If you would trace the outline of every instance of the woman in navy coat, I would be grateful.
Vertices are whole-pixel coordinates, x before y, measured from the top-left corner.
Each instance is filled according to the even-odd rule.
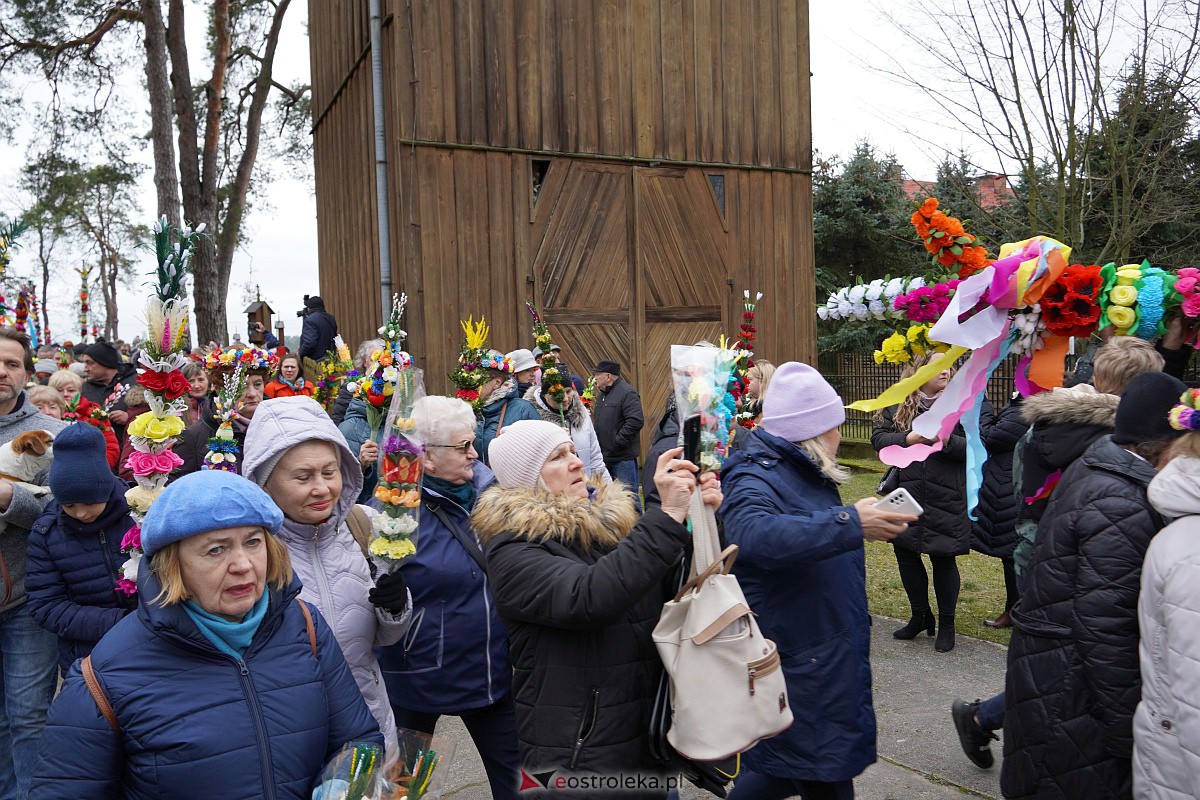
[[[874,508],[875,498],[866,498],[851,506],[843,505],[836,486],[849,476],[835,461],[844,412],[841,399],[815,369],[792,361],[778,368],[764,402],[762,422],[726,464],[721,477],[726,499],[720,512],[727,541],[740,547],[734,570],[765,635],[778,645],[795,720],[790,729],[748,751],[729,800],[762,800],[798,796],[810,800],[846,800],[853,797],[853,778],[876,760],[876,722],[872,704],[869,656],[870,620],[866,601],[864,539],[891,540],[917,518]]]
[[[73,667],[49,714],[30,798],[195,798],[308,800],[327,762],[348,742],[370,742],[382,748],[383,738],[358,689],[333,634],[317,612],[296,602],[301,585],[293,577],[285,546],[267,532],[278,529],[283,515],[263,491],[244,478],[222,471],[201,471],[181,478],[166,489],[148,512],[141,534],[146,558],[138,575],[139,609],[119,622],[93,649],[89,662],[113,715],[109,720],[85,682],[80,665]]]

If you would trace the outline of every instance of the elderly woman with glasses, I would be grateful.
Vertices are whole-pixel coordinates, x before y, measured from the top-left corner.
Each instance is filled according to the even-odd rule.
[[[492,472],[479,461],[475,448],[476,420],[470,406],[461,400],[432,395],[416,401],[412,414],[417,436],[427,445],[423,460],[422,500],[416,552],[399,567],[412,594],[413,612],[411,626],[401,641],[380,650],[380,662],[397,726],[432,733],[440,715],[461,716],[484,762],[494,799],[517,798],[518,752],[507,637],[493,602],[482,550],[468,519],[480,494],[497,482]]]

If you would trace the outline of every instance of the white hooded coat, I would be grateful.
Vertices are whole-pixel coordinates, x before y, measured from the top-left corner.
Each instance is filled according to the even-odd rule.
[[[1134,797],[1177,800],[1200,797],[1200,655],[1200,458],[1180,457],[1171,461],[1150,483],[1147,497],[1160,513],[1175,520],[1157,534],[1151,542],[1144,561],[1138,611],[1140,638],[1139,653],[1143,695],[1134,715]]]
[[[340,456],[343,487],[329,520],[317,526],[294,522],[283,507],[285,517],[279,536],[288,548],[294,570],[304,586],[299,597],[317,606],[333,631],[358,686],[384,734],[389,757],[398,751],[395,720],[373,647],[395,644],[407,630],[411,614],[411,595],[403,615],[396,616],[371,604],[367,596],[374,584],[366,558],[345,521],[363,485],[360,463],[335,425],[317,402],[305,396],[265,400],[257,408],[244,440],[243,475],[263,487],[269,478],[268,466],[273,468],[281,455],[300,443],[317,440],[333,443]]]

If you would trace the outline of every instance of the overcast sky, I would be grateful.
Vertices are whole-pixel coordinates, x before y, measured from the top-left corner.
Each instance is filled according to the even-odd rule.
[[[869,68],[870,64],[886,64],[884,49],[894,54],[913,47],[887,26],[871,0],[842,0],[838,3],[810,0],[813,126],[814,146],[824,157],[848,154],[859,140],[867,139],[884,152],[894,152],[911,177],[931,180],[941,151],[905,131],[918,128],[922,95]],[[289,334],[299,333],[295,311],[301,308],[303,294],[318,292],[316,217],[312,186],[281,176],[272,183],[267,194],[270,210],[257,209],[248,217],[245,236],[247,243],[236,257],[228,304],[230,324],[235,332],[244,328],[243,286],[248,280],[261,284],[263,297],[284,320]],[[292,3],[281,41],[276,74],[282,83],[307,78],[309,59],[305,25],[307,2]],[[63,339],[68,331],[75,331],[79,282],[71,264],[52,282],[50,312],[56,338]],[[148,251],[134,286],[121,290],[119,335],[128,340],[144,331],[143,299],[148,295],[142,276],[154,267]],[[19,172],[24,154],[23,142],[16,147],[0,147],[0,185],[11,187]],[[950,149],[970,144],[965,135],[939,128],[929,138]],[[0,193],[0,213],[12,217],[20,201],[8,189]],[[143,204],[146,222],[153,220],[154,196],[149,177],[144,181]],[[33,272],[32,258],[16,250],[12,268],[19,274]],[[274,167],[259,161],[260,174]]]

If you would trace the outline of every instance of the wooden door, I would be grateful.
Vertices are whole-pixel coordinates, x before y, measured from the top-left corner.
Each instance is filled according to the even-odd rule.
[[[571,371],[587,379],[598,359],[613,359],[628,370],[637,357],[632,338],[633,320],[634,272],[630,255],[630,180],[628,167],[555,158],[545,173],[531,210],[533,278],[535,298]]]
[[[642,435],[643,452],[650,442],[670,391],[670,345],[717,339],[723,331],[733,333],[728,324],[732,271],[729,236],[707,177],[699,169],[651,168],[556,159],[541,176],[531,211],[532,278],[535,296],[572,372],[587,377],[598,359],[613,359],[622,365],[623,374],[641,393],[646,424]]]
[[[636,339],[640,344],[636,384],[641,395],[646,422],[643,438],[643,451],[648,447],[671,391],[670,351],[673,344],[693,344],[702,340],[716,343],[722,332],[733,334],[726,323],[733,272],[729,238],[707,177],[697,168],[635,168],[634,173],[634,238],[638,266],[637,305],[642,314]]]

